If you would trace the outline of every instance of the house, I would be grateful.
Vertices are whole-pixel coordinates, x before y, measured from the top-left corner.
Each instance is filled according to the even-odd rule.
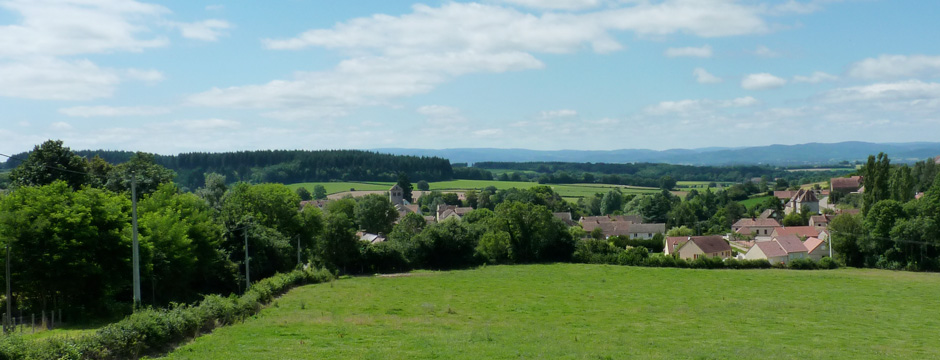
[[[687,242],[689,241],[690,237],[686,236],[682,236],[678,237],[666,237],[665,242],[664,255],[670,255],[675,254],[676,250]]]
[[[408,204],[406,205],[398,204],[394,205],[398,213],[398,218],[396,221],[396,223],[410,213],[414,213],[422,216],[422,213],[419,205],[412,205]]]
[[[798,191],[774,191],[774,196],[778,198],[782,203],[784,203],[790,200]]]
[[[844,194],[858,192],[862,186],[864,180],[862,176],[854,176],[846,178],[832,178],[830,182],[830,187],[831,191],[836,192],[840,192]]]
[[[439,222],[452,217],[458,219],[458,220],[464,216],[468,213],[474,209],[470,207],[459,207],[455,205],[438,205],[435,219]]]
[[[758,219],[778,219],[782,218],[782,215],[777,212],[776,210],[772,209],[765,209],[758,217]]]
[[[781,227],[775,228],[771,234],[771,238],[775,238],[787,235],[794,235],[801,238],[806,238],[815,237],[826,238],[829,234],[824,230],[820,230],[813,226],[793,226],[789,227]]]
[[[662,234],[666,232],[666,223],[646,224],[640,224],[632,223],[628,225],[627,230],[629,237],[635,239],[651,239],[657,234]]]
[[[552,214],[557,218],[563,221],[568,227],[574,226],[578,223],[574,221],[570,212],[556,212]]]
[[[744,258],[750,260],[761,259],[765,259],[774,264],[781,263],[785,264],[792,260],[807,257],[808,252],[806,248],[797,236],[793,235],[775,236],[771,241],[759,242],[745,253]]]
[[[361,241],[366,241],[372,244],[383,242],[387,239],[383,234],[373,234],[360,231],[356,233],[360,240]]]
[[[794,194],[787,202],[785,205],[785,213],[789,214],[794,212],[801,213],[804,206],[808,207],[810,213],[817,214],[819,213],[819,201],[814,191],[806,189],[801,189]]]
[[[828,241],[820,239],[815,237],[811,237],[806,240],[803,244],[807,251],[809,258],[815,261],[819,261],[824,257],[829,257],[831,253],[831,249],[829,247]]]
[[[829,215],[825,214],[823,215],[815,215],[810,218],[809,222],[809,226],[812,226],[820,230],[823,230],[827,228],[829,223],[835,215]]]
[[[301,209],[305,208],[309,206],[315,206],[319,209],[325,211],[325,208],[327,204],[330,200],[329,200],[323,199],[325,200],[313,200],[301,201],[300,203]]]
[[[723,259],[732,257],[732,249],[729,243],[720,236],[696,236],[689,237],[687,241],[676,249],[674,249],[675,253],[682,259],[693,260],[702,257],[719,257]]]
[[[924,196],[926,194],[923,192],[919,192],[915,194],[915,200],[918,200]]]
[[[861,213],[860,209],[836,209],[836,214],[838,215],[843,214],[854,215],[858,215]]]
[[[935,159],[935,164],[940,165],[940,156],[937,156]]]
[[[770,235],[776,227],[780,227],[781,225],[777,220],[772,218],[766,219],[745,218],[739,220],[732,225],[732,231],[747,235],[755,233],[759,236],[770,236]]]

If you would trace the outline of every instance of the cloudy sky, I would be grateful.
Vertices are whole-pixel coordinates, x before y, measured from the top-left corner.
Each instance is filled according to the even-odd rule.
[[[940,2],[931,0],[487,0],[476,1],[288,0],[221,2],[191,0],[152,2],[126,0],[0,0],[0,153],[22,152],[47,139],[63,139],[71,148],[137,150],[165,153],[267,149],[498,147],[540,149],[658,149],[848,141],[899,142],[940,140]]]

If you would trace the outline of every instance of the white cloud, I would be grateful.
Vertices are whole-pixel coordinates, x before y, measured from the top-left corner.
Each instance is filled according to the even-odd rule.
[[[503,134],[503,130],[494,128],[490,129],[485,129],[473,131],[473,134],[478,137],[487,137],[498,136]]]
[[[205,8],[205,10],[210,11],[220,11],[225,9],[225,6],[220,4],[214,4],[212,5],[207,5]]]
[[[787,80],[768,73],[760,73],[756,74],[751,74],[746,76],[741,82],[741,87],[748,90],[762,90],[778,88],[784,86],[787,82]]]
[[[500,2],[515,5],[538,9],[549,9],[572,10],[577,10],[595,8],[601,4],[601,0],[499,0]]]
[[[211,132],[223,130],[236,130],[241,127],[241,123],[236,121],[212,118],[214,119],[188,120],[182,120],[171,122],[168,124],[170,128],[184,129],[190,131],[206,131]]]
[[[865,59],[850,66],[848,74],[853,77],[865,79],[892,79],[918,77],[940,77],[940,56],[912,55],[882,55],[877,58],[871,58]]]
[[[665,52],[666,57],[690,57],[709,58],[714,54],[710,45],[705,45],[701,47],[692,47],[672,48],[668,48]]]
[[[459,116],[460,110],[456,108],[447,106],[435,105],[428,105],[417,108],[417,112],[421,114],[432,117],[450,117]]]
[[[53,58],[45,57],[41,58],[33,58],[23,62],[0,62],[0,96],[31,99],[66,100],[86,100],[109,97],[121,80],[117,73],[112,70],[100,68],[88,60],[66,61]]]
[[[708,84],[719,83],[724,80],[708,72],[702,68],[696,68],[693,72],[694,77],[695,75],[697,83]]]
[[[19,13],[22,20],[17,24],[0,26],[0,57],[19,56],[52,56],[125,51],[138,52],[148,48],[166,46],[168,42],[164,37],[149,37],[148,28],[140,23],[155,19],[170,12],[162,6],[126,0],[8,0],[0,3],[0,7]]]
[[[730,100],[711,100],[705,99],[670,101],[664,101],[652,106],[646,107],[645,113],[653,115],[679,114],[687,116],[707,112],[711,112],[717,109],[728,108],[740,108],[753,106],[759,104],[759,100],[749,96],[737,98]]]
[[[879,83],[862,86],[835,89],[827,92],[822,95],[822,99],[827,102],[841,103],[849,102],[894,101],[902,101],[911,104],[926,102],[931,102],[935,103],[940,101],[940,83],[933,83],[923,82],[919,80],[911,80],[907,81],[888,83]]]
[[[189,23],[181,23],[175,22],[171,24],[180,30],[182,36],[186,38],[205,41],[217,41],[220,36],[227,35],[226,30],[232,28],[232,25],[226,21],[217,19],[208,19],[206,20]]]
[[[774,51],[763,45],[760,45],[752,52],[756,55],[760,57],[771,58],[780,56],[780,54]]]
[[[133,69],[125,69],[124,72],[124,77],[128,79],[142,81],[148,83],[154,83],[162,81],[165,79],[165,76],[159,71],[151,69],[147,70]]]
[[[72,125],[68,123],[64,122],[55,122],[50,125],[50,129],[57,131],[68,131],[73,129]]]
[[[566,109],[560,109],[562,110],[557,110],[543,111],[539,113],[539,118],[544,119],[558,118],[565,117],[570,117],[577,116],[578,112],[574,110]]]
[[[612,32],[632,31],[640,35],[664,35],[682,32],[705,37],[750,34],[767,31],[760,7],[742,5],[728,0],[711,0],[706,3],[680,0],[670,0],[654,4],[641,2],[579,14],[553,12],[536,15],[514,8],[488,4],[448,2],[438,7],[416,4],[411,13],[398,16],[381,15],[352,19],[326,29],[312,29],[292,38],[262,40],[268,49],[293,50],[316,47],[343,51],[350,57],[328,71],[296,73],[291,79],[271,81],[265,84],[217,88],[191,96],[188,100],[191,104],[218,107],[272,109],[267,115],[283,118],[314,118],[319,109],[331,109],[331,113],[345,113],[356,107],[384,105],[395,99],[429,92],[439,85],[461,75],[540,69],[545,66],[535,55],[544,53],[561,54],[587,50],[603,53],[624,49]]]
[[[809,14],[818,11],[822,8],[819,1],[815,1],[801,2],[793,0],[788,0],[787,2],[778,4],[773,6],[771,12],[775,14]]]
[[[809,76],[795,76],[793,81],[799,83],[810,83],[814,84],[823,82],[832,81],[838,80],[838,77],[821,71],[818,71]]]
[[[148,107],[144,106],[134,107],[91,106],[79,106],[59,109],[59,112],[65,115],[75,117],[118,117],[141,116],[146,116],[166,114],[170,112],[170,109],[165,107]]]

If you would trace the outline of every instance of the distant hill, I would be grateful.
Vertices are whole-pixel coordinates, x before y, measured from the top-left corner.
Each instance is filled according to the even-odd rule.
[[[888,143],[843,142],[839,143],[812,143],[796,145],[773,145],[756,147],[730,148],[674,149],[661,151],[638,149],[627,149],[603,151],[566,150],[545,151],[521,149],[471,148],[439,149],[415,149],[389,148],[371,149],[376,152],[400,155],[435,156],[448,159],[454,163],[473,163],[485,161],[506,162],[523,162],[536,161],[624,163],[643,162],[696,165],[746,165],[761,164],[785,166],[819,165],[837,163],[841,161],[865,161],[869,155],[884,152],[896,163],[920,161],[940,154],[940,143],[919,142],[915,143]]]

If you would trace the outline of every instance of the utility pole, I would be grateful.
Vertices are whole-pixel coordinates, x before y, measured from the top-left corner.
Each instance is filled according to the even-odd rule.
[[[131,185],[132,197],[132,236],[133,258],[133,300],[135,309],[139,308],[141,303],[140,272],[139,246],[138,239],[137,203],[137,198],[136,187],[137,183],[136,174],[132,173]]]
[[[11,331],[10,330],[9,322],[12,317],[11,284],[11,267],[10,263],[11,259],[10,241],[11,240],[7,239],[6,244],[6,262],[5,266],[6,274],[6,315],[5,320],[3,325],[5,332]]]
[[[297,235],[297,257],[298,267],[302,266],[301,265],[301,252],[300,237],[301,236]]]
[[[248,235],[247,231],[248,229],[247,224],[244,228],[245,251],[245,258],[246,280],[246,292],[250,286],[250,271],[249,264],[248,241]]]

